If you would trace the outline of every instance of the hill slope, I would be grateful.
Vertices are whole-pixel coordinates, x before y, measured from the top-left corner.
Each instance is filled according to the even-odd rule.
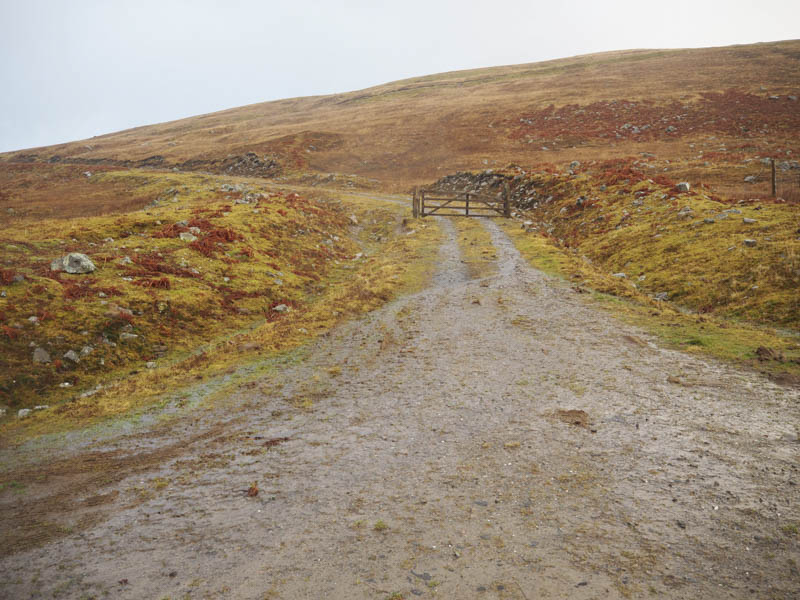
[[[800,40],[741,46],[686,50],[634,50],[604,53],[537,63],[446,73],[399,81],[351,93],[268,102],[100,136],[90,140],[0,155],[0,160],[70,162],[175,167],[267,176],[298,172],[343,172],[378,179],[386,185],[400,186],[430,180],[454,170],[514,162],[532,164],[565,160],[623,156],[642,150],[655,151],[664,156],[682,156],[691,151],[685,143],[709,132],[721,141],[746,138],[755,148],[796,144],[800,127],[798,104],[788,98],[800,94]]]

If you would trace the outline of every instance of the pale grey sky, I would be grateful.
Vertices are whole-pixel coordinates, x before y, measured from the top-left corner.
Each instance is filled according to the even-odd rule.
[[[339,0],[327,2],[311,0],[157,0],[0,0],[0,152],[86,138],[103,133],[274,99],[349,91],[403,78],[460,69],[538,61],[600,51],[639,48],[702,47],[800,38],[800,2],[796,0],[565,0],[452,0]]]

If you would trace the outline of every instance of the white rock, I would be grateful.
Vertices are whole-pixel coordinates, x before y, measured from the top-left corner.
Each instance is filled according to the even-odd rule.
[[[179,235],[180,239],[186,242],[190,243],[198,239],[197,238],[197,237],[191,233],[187,232],[181,232]]]
[[[69,253],[66,256],[53,260],[50,267],[52,271],[63,271],[72,274],[83,274],[95,271],[96,267],[89,257],[84,254],[78,253]]]
[[[19,418],[24,418],[30,415],[32,411],[30,410],[32,409],[20,409],[17,414],[18,419]]]

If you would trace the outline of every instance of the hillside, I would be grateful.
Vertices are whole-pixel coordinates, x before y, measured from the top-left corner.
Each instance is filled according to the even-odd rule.
[[[795,98],[800,94],[800,40],[741,46],[686,50],[633,50],[589,55],[537,63],[446,73],[398,81],[351,93],[268,102],[100,136],[88,140],[0,155],[3,161],[149,166],[270,177],[291,176],[300,173],[346,173],[379,181],[370,184],[398,188],[429,181],[456,170],[517,163],[524,165],[627,156],[644,150],[664,159],[695,157],[698,149],[689,145],[712,135],[714,152],[734,152],[745,146],[749,152],[767,154],[791,148],[796,157],[800,115]]]

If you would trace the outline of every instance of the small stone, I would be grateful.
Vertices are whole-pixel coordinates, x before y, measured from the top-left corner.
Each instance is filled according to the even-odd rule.
[[[676,190],[679,192],[689,192],[690,190],[690,184],[687,182],[681,182],[676,185]]]
[[[37,405],[32,409],[35,411],[45,410],[49,408],[49,405]]]
[[[744,178],[744,182],[749,183],[753,183],[755,182],[757,178],[753,175],[749,175]]]
[[[669,297],[669,293],[665,292],[662,292],[655,294],[654,299],[658,301],[666,301]]]
[[[4,417],[6,415],[7,409],[4,407],[0,407],[0,418]]]
[[[37,347],[33,353],[33,363],[45,364],[51,362],[51,358],[48,352],[41,347]]]
[[[28,317],[28,319],[29,322],[35,324],[39,322],[39,318],[36,316],[32,316]]]
[[[704,221],[704,223],[708,224],[712,224],[716,222],[713,218],[705,218]]]
[[[26,417],[30,415],[32,411],[30,410],[32,409],[20,409],[17,414],[17,417],[21,419]]]
[[[132,260],[129,256],[125,256],[119,260],[117,264],[124,265],[128,265],[132,264]]]
[[[135,339],[139,337],[137,334],[127,333],[129,332],[124,332],[120,334],[120,340],[124,341],[127,340],[131,340]]]
[[[358,225],[359,223],[359,222],[356,216],[351,214],[349,217],[350,223],[353,225]]]
[[[744,241],[744,245],[747,247],[754,247],[757,245],[757,241],[752,239],[745,239]]]
[[[198,239],[197,238],[196,236],[191,233],[187,232],[180,232],[179,236],[181,240],[189,243],[193,242]]]
[[[61,388],[67,388],[71,387],[72,384],[69,382],[63,382],[59,384],[60,389]]]
[[[748,218],[743,218],[743,223],[748,224],[753,224],[757,223],[757,221],[756,219]]]
[[[623,272],[617,272],[619,273],[614,273],[612,276],[616,278],[623,279],[624,279],[628,276]]]
[[[152,369],[156,368],[157,364],[155,361],[148,361],[146,364],[146,368],[151,369]]]
[[[202,230],[198,227],[190,227],[189,229],[190,233],[191,233],[197,236],[198,235],[200,235],[201,231]]]
[[[273,311],[281,313],[285,313],[290,311],[290,309],[287,305],[283,304],[280,304],[272,308]]]
[[[64,358],[71,361],[75,363],[78,363],[80,359],[78,355],[74,350],[70,350],[64,354],[63,357]]]

